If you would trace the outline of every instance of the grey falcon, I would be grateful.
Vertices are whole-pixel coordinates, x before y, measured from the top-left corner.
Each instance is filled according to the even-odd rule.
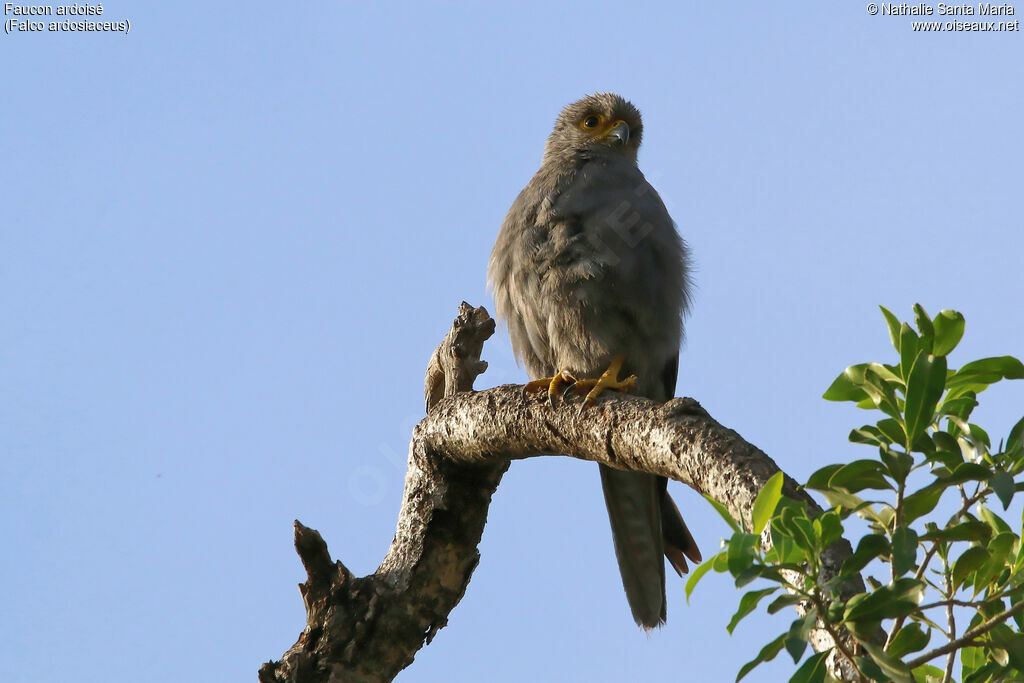
[[[514,351],[532,378],[528,391],[546,391],[553,407],[567,392],[586,393],[580,411],[593,405],[603,389],[630,390],[659,402],[674,397],[684,317],[689,305],[691,288],[687,249],[660,197],[638,168],[637,155],[643,131],[639,110],[619,95],[600,92],[564,107],[546,143],[540,168],[516,198],[504,220],[490,258],[488,276],[499,318],[507,323]],[[636,623],[648,630],[666,622],[665,556],[679,575],[689,570],[685,559],[700,563],[700,552],[667,490],[667,480],[660,476],[616,470],[600,465],[600,474],[618,564],[629,605]],[[620,371],[630,375],[619,381]]]

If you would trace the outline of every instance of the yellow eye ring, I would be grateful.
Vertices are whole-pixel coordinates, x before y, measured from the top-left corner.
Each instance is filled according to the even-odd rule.
[[[595,129],[602,123],[603,117],[599,115],[590,115],[581,121],[581,127],[585,129]]]

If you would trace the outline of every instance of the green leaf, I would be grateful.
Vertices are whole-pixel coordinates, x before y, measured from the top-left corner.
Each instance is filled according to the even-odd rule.
[[[1006,673],[1014,674],[1013,680],[1019,680],[1020,677],[1015,674],[1011,671],[1007,673],[1006,669],[995,661],[988,661],[982,666],[969,675],[964,675],[962,679],[962,683],[1002,683],[1006,680]],[[1002,651],[994,648],[989,651],[994,659]]]
[[[1024,670],[1024,636],[1018,633],[1014,633],[1007,625],[1001,624],[988,633],[993,644],[999,648],[1006,651],[1010,665],[1019,670]]]
[[[858,544],[856,551],[843,562],[841,573],[847,575],[858,573],[872,560],[878,557],[890,554],[891,550],[889,540],[881,534],[869,534],[862,537]]]
[[[803,665],[799,668],[790,679],[788,683],[823,683],[827,672],[826,659],[831,649],[817,653],[806,660]]]
[[[950,475],[941,478],[941,483],[947,486],[963,483],[970,481],[987,481],[993,472],[987,467],[978,463],[964,462],[954,468]]]
[[[978,425],[971,423],[969,426],[969,432],[972,440],[976,443],[984,444],[987,447],[991,447],[991,441],[986,431]]]
[[[776,560],[780,563],[800,562],[805,561],[806,557],[805,553],[797,547],[792,538],[792,533],[778,517],[771,522],[771,534],[773,549],[776,554]]]
[[[864,382],[862,387],[871,400],[874,406],[881,410],[891,417],[898,418],[900,414],[900,409],[895,393],[895,388],[903,383],[899,380],[887,378],[888,370],[877,363],[872,363],[864,370]]]
[[[960,656],[962,668],[962,674],[965,678],[974,673],[986,664],[987,658],[982,647],[965,647],[960,652]]]
[[[895,315],[883,306],[879,306],[886,321],[889,333],[890,340],[895,350],[899,353],[900,347],[900,331],[901,323]]]
[[[817,620],[818,615],[817,608],[809,610],[804,616],[793,621],[785,641],[785,646],[787,651],[793,659],[795,665],[798,662],[805,652],[810,631],[814,626]]]
[[[918,436],[912,445],[911,451],[923,453],[927,456],[932,456],[936,451],[934,440],[926,428]],[[908,460],[912,463],[913,459],[907,454]],[[936,424],[938,419],[936,416]]]
[[[896,576],[901,576],[915,567],[918,542],[917,532],[910,528],[903,525],[895,529],[892,536],[892,566]]]
[[[760,537],[756,534],[740,533],[734,533],[729,542],[727,553],[728,557],[727,563],[729,571],[734,577],[738,576],[744,571],[750,567],[753,561],[755,550],[760,545]]]
[[[984,565],[976,572],[973,582],[976,594],[981,592],[991,581],[1002,573],[1007,563],[1008,556],[1017,540],[1016,535],[1010,532],[1005,532],[997,535],[985,546],[990,554]]]
[[[814,490],[822,490],[828,488],[828,483],[832,475],[844,466],[841,464],[832,464],[821,468],[813,473],[806,482],[805,487]]]
[[[879,666],[869,656],[864,655],[855,657],[855,661],[858,669],[869,681],[887,681],[887,678]],[[869,639],[866,635],[864,640]]]
[[[740,532],[741,530],[739,526],[725,507],[725,506],[720,503],[709,496],[704,495],[704,497],[720,515],[734,532]]]
[[[779,570],[775,566],[761,565],[754,565],[742,571],[735,579],[735,584],[737,588],[741,588],[756,579],[763,578],[776,582],[780,584],[784,584],[785,580]]]
[[[985,547],[979,546],[972,546],[963,552],[953,565],[952,575],[952,579],[954,590],[964,584],[966,578],[972,574],[986,563],[990,557],[990,553]]]
[[[772,601],[767,608],[767,612],[770,614],[774,614],[786,608],[800,603],[804,598],[799,595],[791,593],[785,593]]]
[[[866,425],[860,428],[852,430],[848,436],[848,440],[854,443],[859,443],[879,446],[883,446],[889,443],[877,428],[869,425]]]
[[[933,324],[931,319],[920,304],[915,303],[913,307],[915,315],[915,323],[921,335],[921,343],[920,348],[928,353],[932,353],[932,348],[935,334]]]
[[[934,331],[934,339],[932,353],[938,356],[946,356],[956,347],[963,335],[965,324],[964,316],[955,310],[941,310],[933,321]]]
[[[787,506],[782,509],[777,520],[781,528],[787,532],[796,546],[808,553],[816,553],[817,551],[812,523],[806,516],[806,511],[803,507]]]
[[[1010,356],[1002,356],[982,359],[968,363],[962,367],[947,380],[946,385],[949,390],[969,388],[977,392],[983,391],[988,386],[1003,379],[1019,379],[1024,378],[1024,365],[1017,358]]]
[[[952,435],[945,431],[936,431],[932,434],[932,438],[937,450],[933,458],[945,464],[952,469],[958,463],[963,462],[963,458],[960,447],[956,440]]]
[[[931,637],[930,630],[927,634],[916,622],[910,622],[902,627],[897,633],[889,647],[888,652],[892,657],[901,658],[910,653],[919,651],[925,648],[929,642]]]
[[[902,378],[884,365],[877,363],[864,363],[848,366],[840,376],[832,383],[823,396],[826,400],[841,401],[856,401],[860,408],[863,401],[872,400],[871,408],[877,403],[877,395],[881,393],[888,395],[892,393],[891,386],[902,386],[903,382]]]
[[[893,368],[889,366],[875,362],[871,362],[866,365],[865,370],[865,381],[868,381],[868,371],[879,379],[884,384],[893,384],[897,386],[904,386],[903,378],[896,372],[899,368]]]
[[[828,605],[825,618],[827,621],[835,623],[840,621],[845,608],[845,604],[841,599],[837,597]]]
[[[936,406],[945,386],[946,378],[946,361],[944,356],[933,356],[921,351],[916,358],[907,381],[905,408],[905,429],[907,440],[905,444],[909,450],[917,438],[933,420]]]
[[[987,543],[992,534],[991,526],[979,521],[968,521],[942,530],[930,531],[922,536],[922,540],[935,541],[975,541],[982,544]]]
[[[881,626],[881,620],[860,620],[845,622],[846,629],[859,641],[869,641],[876,636]]]
[[[973,411],[978,405],[976,394],[972,391],[966,391],[963,395],[956,398],[947,398],[937,409],[939,415],[952,415],[958,417],[963,420],[967,420]]]
[[[911,369],[920,349],[919,339],[917,334],[913,330],[907,323],[902,323],[900,333],[900,372],[901,376],[905,381],[909,378]]]
[[[978,505],[978,516],[990,526],[997,535],[1005,533],[1012,534],[1013,532],[1010,526],[999,516],[983,505]]]
[[[863,519],[874,522],[883,526],[887,526],[892,514],[890,507],[877,512],[872,505],[879,501],[865,501],[855,495],[845,491],[825,488],[819,489],[830,505],[834,507],[841,507],[856,514]]]
[[[814,520],[813,524],[816,536],[819,538],[821,547],[826,548],[841,537],[843,529],[839,514],[834,511],[827,511]]]
[[[685,586],[685,593],[687,604],[689,604],[690,598],[693,591],[703,576],[712,569],[715,558],[711,558],[697,566],[687,579]]]
[[[988,481],[988,484],[997,495],[1004,506],[1004,510],[1007,510],[1015,492],[1015,486],[1013,477],[1005,471],[996,471]]]
[[[944,671],[932,665],[924,664],[912,670],[912,673],[915,683],[940,683],[944,676]]]
[[[913,458],[909,454],[894,451],[884,448],[880,448],[880,458],[884,462],[890,476],[898,483],[904,483],[913,466]],[[927,438],[926,433],[923,437]]]
[[[909,524],[918,518],[932,511],[936,506],[947,486],[944,482],[937,482],[926,486],[903,499],[903,523]]]
[[[837,401],[862,401],[868,397],[867,393],[861,388],[864,380],[864,370],[868,364],[859,364],[848,367],[836,378],[823,395],[824,400]]]
[[[763,647],[755,658],[743,666],[740,670],[736,679],[737,683],[761,663],[773,660],[781,650],[788,634],[784,633]]]
[[[753,533],[760,534],[768,523],[773,515],[780,499],[784,480],[784,473],[780,471],[770,477],[759,493],[754,503],[752,513]]]
[[[842,488],[851,493],[856,493],[864,489],[894,490],[894,487],[884,478],[884,466],[876,460],[863,459],[854,461],[841,467],[833,473],[828,482],[830,488]]]
[[[815,541],[814,530],[811,521],[804,517],[797,517],[790,520],[791,525],[794,530],[793,539],[795,544],[807,553],[816,553],[818,549]]]
[[[756,608],[761,599],[777,591],[779,587],[747,592],[741,597],[738,609],[731,619],[727,626],[727,630],[730,635],[741,620]]]
[[[916,609],[923,594],[924,582],[914,579],[904,578],[897,580],[888,586],[883,586],[869,594],[859,594],[848,600],[843,619],[849,621],[869,621],[906,616]]]
[[[868,642],[861,642],[862,646],[872,659],[878,666],[885,677],[884,680],[891,681],[895,683],[912,683],[912,677],[909,670],[902,662],[886,653],[883,648]]]
[[[949,415],[947,418],[947,424],[946,431],[952,436],[956,437],[960,449],[963,450],[963,446],[960,442],[961,435],[969,435],[970,429],[967,422],[954,415]]]
[[[892,443],[902,443],[905,437],[905,433],[901,424],[898,420],[891,418],[884,418],[877,423],[878,430]]]
[[[888,587],[891,591],[894,598],[911,600],[916,603],[920,603],[926,588],[926,582],[915,578],[899,578],[892,582]]]
[[[984,620],[995,616],[1003,612],[1007,607],[1003,600],[998,598],[990,599],[982,603],[980,607],[980,615]],[[980,624],[982,619],[978,619]]]
[[[1009,452],[1013,451],[1016,447],[1024,447],[1024,417],[1022,417],[1011,429],[1006,442],[1006,451]]]

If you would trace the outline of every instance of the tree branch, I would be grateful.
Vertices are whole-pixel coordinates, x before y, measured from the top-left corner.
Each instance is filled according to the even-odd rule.
[[[630,395],[603,396],[596,405],[579,416],[574,406],[552,410],[545,401],[524,394],[520,385],[507,385],[472,393],[474,378],[487,367],[479,358],[483,342],[493,334],[494,324],[484,309],[462,304],[457,320],[429,362],[425,390],[429,414],[413,431],[403,498],[395,538],[379,569],[368,577],[356,578],[339,562],[333,562],[321,535],[296,521],[295,545],[309,577],[299,588],[307,609],[307,627],[280,661],[264,663],[259,672],[260,682],[387,681],[412,662],[417,650],[432,639],[462,597],[479,559],[478,549],[490,500],[511,460],[544,455],[563,454],[625,470],[659,474],[684,483],[722,503],[735,518],[749,520],[755,498],[769,477],[779,470],[774,461],[735,432],[720,425],[692,398],[678,398],[662,404]],[[821,581],[834,577],[853,549],[842,539],[823,553]],[[820,510],[816,503],[787,476],[783,492]],[[821,652],[835,643],[824,629],[812,632],[812,647]],[[844,592],[863,591],[863,584],[855,579]]]
[[[974,628],[969,630],[961,637],[951,641],[945,645],[922,655],[906,663],[907,668],[911,670],[920,666],[935,658],[952,652],[970,644],[979,637],[985,634],[1015,615],[1024,611],[1024,599],[1004,611],[996,615]]]

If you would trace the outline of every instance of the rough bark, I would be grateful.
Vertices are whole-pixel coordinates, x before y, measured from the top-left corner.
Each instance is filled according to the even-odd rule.
[[[506,385],[473,393],[472,382],[487,366],[479,359],[483,342],[493,334],[494,324],[484,309],[463,304],[452,328],[430,359],[425,385],[428,414],[414,429],[409,449],[408,468],[395,539],[375,574],[355,578],[340,561],[333,561],[320,534],[295,521],[295,546],[309,577],[299,588],[307,609],[307,626],[281,660],[265,663],[258,672],[261,683],[363,682],[391,680],[439,630],[464,593],[479,558],[478,545],[483,531],[489,502],[511,460],[560,453],[620,469],[660,474],[681,482],[722,503],[736,519],[750,520],[753,502],[768,478],[780,470],[773,460],[733,431],[719,424],[692,398],[676,398],[661,405],[645,398],[619,394],[602,397],[595,406],[579,415],[574,404],[553,410],[544,399],[524,395],[521,385]],[[842,539],[824,553],[824,580],[834,575],[852,548]],[[832,638],[823,631],[812,632],[812,645],[818,652],[833,646]],[[787,476],[783,489],[787,495],[816,504]],[[833,662],[834,674],[849,676],[842,662]],[[569,404],[583,399],[568,396]]]

